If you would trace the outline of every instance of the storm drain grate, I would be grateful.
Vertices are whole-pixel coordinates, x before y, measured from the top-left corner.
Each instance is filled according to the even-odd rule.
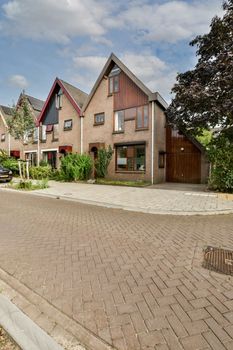
[[[203,265],[202,265],[204,268],[218,272],[229,275],[233,275],[233,251],[209,246],[204,251],[204,258]]]

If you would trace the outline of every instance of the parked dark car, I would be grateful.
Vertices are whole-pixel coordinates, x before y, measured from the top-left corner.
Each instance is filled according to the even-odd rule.
[[[11,181],[12,177],[12,171],[8,169],[7,169],[0,165],[0,179],[1,183],[2,181],[6,182]]]

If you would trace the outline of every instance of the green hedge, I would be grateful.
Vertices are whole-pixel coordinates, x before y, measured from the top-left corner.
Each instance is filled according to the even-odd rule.
[[[48,166],[33,166],[29,168],[29,173],[31,178],[34,179],[39,180],[46,179],[50,178],[52,174],[52,170],[50,166],[46,165]]]
[[[92,158],[88,155],[84,154],[83,155],[79,154],[69,154],[64,157],[61,160],[60,172],[60,176],[61,180],[68,181],[87,180],[90,176],[93,166]]]

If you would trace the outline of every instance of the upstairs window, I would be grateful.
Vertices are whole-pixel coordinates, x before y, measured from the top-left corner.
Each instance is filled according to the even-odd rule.
[[[72,125],[73,123],[72,119],[68,119],[70,120],[65,120],[64,123],[64,130],[71,130],[72,129]]]
[[[148,105],[146,105],[144,106],[138,107],[137,110],[136,127],[136,129],[147,129],[149,126],[149,110]]]
[[[99,125],[104,124],[105,118],[105,114],[103,113],[97,113],[99,114],[95,114],[94,117],[94,125]]]
[[[114,117],[114,131],[117,132],[123,132],[124,130],[124,111],[122,110],[123,111],[119,111],[115,112]]]
[[[61,109],[62,107],[62,97],[63,93],[61,89],[60,89],[56,96],[56,107],[57,109]]]
[[[109,95],[110,95],[114,93],[119,92],[119,74],[121,70],[120,69],[116,64],[112,69],[109,75],[109,85],[108,83]]]
[[[54,124],[53,127],[53,141],[58,141],[59,137],[59,125],[58,124]]]
[[[33,135],[33,142],[37,142],[38,140],[38,129],[37,126],[34,130]]]
[[[46,125],[42,125],[41,128],[41,140],[42,142],[46,142],[46,134],[47,126]]]
[[[6,137],[5,134],[1,134],[1,142],[5,142]]]

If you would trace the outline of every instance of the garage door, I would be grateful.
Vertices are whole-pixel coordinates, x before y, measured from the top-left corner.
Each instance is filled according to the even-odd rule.
[[[177,130],[167,128],[166,135],[166,180],[169,182],[197,183],[201,183],[201,152],[193,142],[186,136]]]

